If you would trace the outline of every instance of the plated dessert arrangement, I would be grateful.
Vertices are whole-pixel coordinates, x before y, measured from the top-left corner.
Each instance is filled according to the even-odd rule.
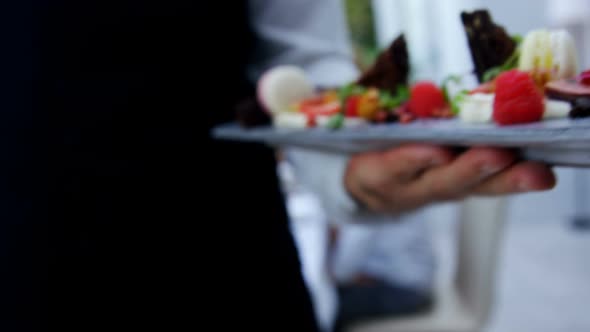
[[[476,84],[466,85],[464,75],[453,75],[441,82],[427,80],[409,81],[411,71],[407,43],[402,33],[391,44],[357,80],[341,87],[322,89],[313,85],[300,67],[286,65],[272,68],[262,75],[257,85],[258,102],[271,119],[272,127],[277,128],[306,129],[319,127],[335,129],[389,123],[407,124],[426,119],[433,119],[443,122],[451,119],[467,124],[490,124],[496,126],[507,126],[532,123],[562,118],[576,119],[590,116],[590,71],[579,68],[576,46],[572,36],[564,29],[537,29],[529,32],[523,37],[511,35],[501,26],[495,23],[486,9],[469,12],[462,12],[460,17],[473,63],[473,74]]]
[[[574,39],[565,29],[537,29],[527,32],[524,36],[510,35],[505,28],[495,23],[486,9],[462,12],[460,17],[472,62],[472,73],[452,75],[439,82],[432,80],[412,81],[408,49],[404,35],[400,34],[357,79],[343,86],[332,88],[314,86],[302,68],[287,65],[271,68],[257,81],[257,101],[249,100],[238,107],[236,121],[218,126],[211,133],[219,139],[264,143],[274,147],[296,146],[322,151],[350,153],[384,150],[403,143],[416,142],[441,144],[459,147],[484,146],[500,146],[518,149],[524,158],[567,167],[590,167],[590,69],[580,68]]]

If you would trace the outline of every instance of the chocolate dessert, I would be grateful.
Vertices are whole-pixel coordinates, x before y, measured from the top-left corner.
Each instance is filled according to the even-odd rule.
[[[548,82],[545,86],[545,94],[548,98],[572,102],[578,99],[583,97],[590,98],[590,85],[581,84],[574,78],[569,78],[571,79],[566,79]]]
[[[406,41],[403,34],[396,38],[386,50],[381,53],[371,67],[363,73],[356,83],[366,87],[372,87],[389,91],[395,94],[399,85],[407,85],[409,73],[409,58]]]
[[[462,12],[461,17],[462,23],[466,34],[475,72],[480,83],[484,82],[484,75],[486,71],[492,68],[503,65],[511,56],[517,47],[517,43],[511,38],[503,27],[498,25],[493,22],[490,14],[487,10],[477,10],[472,12]]]
[[[585,80],[586,72],[584,72],[577,77],[552,81],[547,83],[545,86],[545,96],[550,99],[565,101],[571,103],[572,108],[569,114],[569,118],[575,118],[590,117],[590,84]]]

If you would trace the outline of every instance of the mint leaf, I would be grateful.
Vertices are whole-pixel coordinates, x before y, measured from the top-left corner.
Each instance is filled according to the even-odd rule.
[[[517,44],[517,46],[514,51],[506,61],[502,65],[491,68],[486,71],[483,76],[483,82],[488,82],[496,78],[500,74],[505,71],[509,71],[518,67],[520,57],[522,40],[523,40],[522,36],[518,35],[513,35],[512,38]]]
[[[404,85],[399,85],[397,88],[396,94],[397,98],[401,100],[406,101],[410,98],[410,90],[408,86]]]
[[[345,121],[344,115],[341,113],[339,113],[334,115],[328,120],[327,127],[334,130],[341,128],[344,124],[344,119]]]
[[[502,66],[496,66],[498,67],[493,67],[484,72],[483,78],[483,82],[488,82],[494,79],[505,70]]]
[[[338,90],[338,97],[342,104],[343,103],[344,103],[349,96],[361,94],[365,92],[366,88],[355,83],[349,83]]]
[[[380,97],[379,104],[382,108],[391,109],[395,108],[402,104],[408,100],[410,95],[408,87],[400,84],[397,88],[395,95],[393,95],[388,91],[380,91]]]
[[[515,43],[520,46],[523,40],[523,39],[522,35],[518,34],[515,34],[511,37]]]
[[[460,105],[465,99],[468,96],[469,92],[468,90],[463,90],[458,93],[458,94],[454,96],[450,103],[451,105],[451,110],[454,115],[458,115],[460,112]]]
[[[387,108],[391,108],[395,107],[395,105],[396,101],[394,96],[388,91],[380,91],[379,100],[379,105],[382,107]]]
[[[450,75],[444,79],[441,85],[443,94],[446,101],[449,102],[451,101],[450,98],[447,86],[449,82],[453,82],[457,84],[461,84],[461,76],[455,75]]]
[[[350,96],[352,89],[352,84],[348,84],[338,89],[337,94],[338,98],[341,102],[345,101],[348,96]]]

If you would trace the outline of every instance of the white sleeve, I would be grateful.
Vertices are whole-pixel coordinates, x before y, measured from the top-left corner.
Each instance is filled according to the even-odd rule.
[[[284,150],[286,157],[292,166],[295,174],[296,181],[307,189],[313,191],[321,201],[330,223],[335,224],[383,224],[404,218],[407,214],[396,216],[384,213],[374,213],[359,205],[348,192],[344,185],[344,178],[346,169],[350,156],[345,154],[326,152],[293,147]]]
[[[350,156],[343,154],[322,152],[318,151],[299,148],[289,148],[284,151],[286,156],[293,168],[298,183],[316,194],[329,217],[329,222],[337,224],[348,223],[358,221],[361,208],[353,199],[347,191],[344,185],[344,174]]]
[[[359,73],[354,61],[345,15],[341,0],[250,0],[250,14],[254,31],[258,42],[248,74],[251,80],[256,81],[265,70],[280,64],[290,64],[298,66],[304,69],[314,83],[319,86],[335,86],[344,84],[357,78]]]

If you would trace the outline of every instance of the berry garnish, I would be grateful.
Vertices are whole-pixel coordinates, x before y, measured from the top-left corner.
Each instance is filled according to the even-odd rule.
[[[396,108],[393,113],[396,117],[398,122],[403,123],[409,123],[415,120],[416,116],[415,114],[410,111],[408,105],[410,103],[404,103]]]
[[[587,70],[578,75],[578,80],[580,84],[585,85],[589,85],[590,87],[590,70]]]
[[[503,125],[537,122],[541,120],[544,112],[544,102],[543,97],[529,73],[514,69],[503,73],[498,76],[496,80],[496,89],[493,110],[493,118],[496,123]]]
[[[410,99],[408,103],[408,107],[411,112],[418,117],[424,118],[429,117],[433,117],[437,111],[446,107],[447,105],[442,89],[432,82],[428,81],[422,81],[412,85],[410,93]]]
[[[345,116],[350,117],[357,117],[359,116],[358,111],[358,106],[360,98],[360,95],[355,95],[347,98],[345,104]]]
[[[373,120],[376,123],[385,123],[386,121],[388,112],[384,110],[379,110],[376,114]]]
[[[376,114],[374,120],[373,118],[373,122],[378,123],[389,123],[398,122],[399,118],[399,117],[395,112],[388,110],[384,109],[380,109]]]

